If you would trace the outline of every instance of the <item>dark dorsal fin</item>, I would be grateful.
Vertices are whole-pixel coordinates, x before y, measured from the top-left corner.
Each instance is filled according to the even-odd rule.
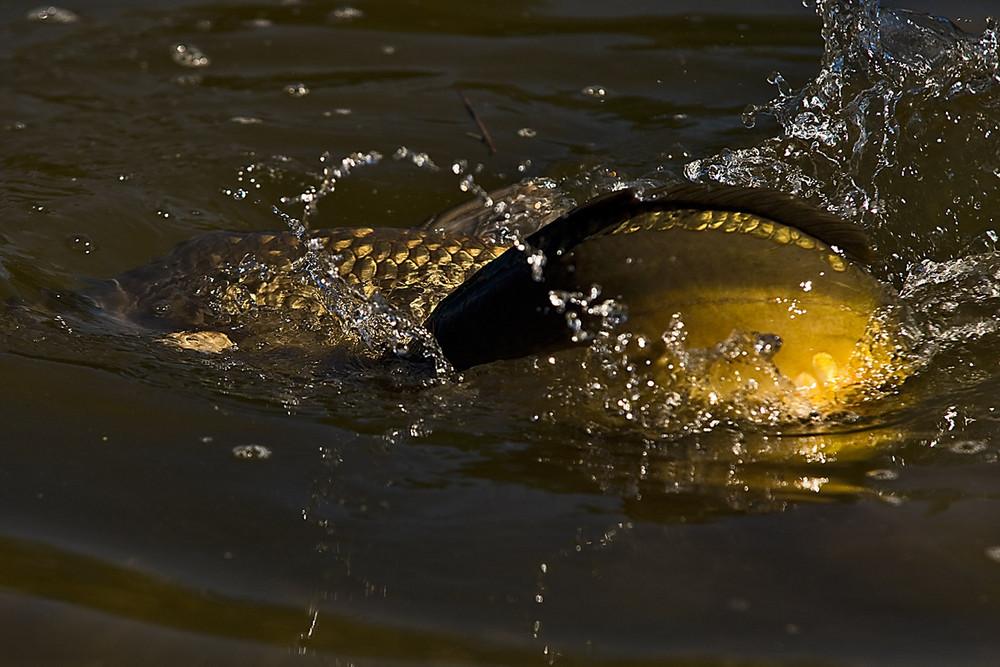
[[[488,239],[508,245],[511,238],[522,238],[537,230],[568,210],[570,206],[562,193],[549,186],[532,182],[522,182],[491,191],[486,195],[490,203],[479,197],[463,201],[424,220],[417,228],[422,230],[433,231],[448,236]],[[503,207],[497,207],[496,203],[502,203]]]
[[[572,210],[525,238],[525,245],[512,248],[476,273],[440,303],[424,324],[433,332],[446,356],[458,370],[499,359],[520,357],[570,345],[570,333],[564,317],[551,305],[549,293],[563,288],[562,257],[584,241],[612,233],[625,222],[640,215],[664,211],[726,211],[750,213],[796,229],[838,249],[849,259],[867,262],[873,257],[864,232],[850,223],[778,191],[718,185],[679,184],[647,190],[625,189],[602,195]],[[587,278],[576,276],[583,283]]]

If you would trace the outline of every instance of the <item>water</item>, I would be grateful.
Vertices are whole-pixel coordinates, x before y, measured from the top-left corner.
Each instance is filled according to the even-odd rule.
[[[955,18],[969,36],[925,15],[824,1],[818,11],[795,3],[721,3],[709,14],[695,3],[512,3],[488,10],[447,2],[369,2],[350,4],[80,3],[42,20],[27,8],[0,8],[3,141],[0,232],[0,297],[25,305],[7,313],[0,340],[2,432],[0,466],[0,646],[8,664],[191,664],[200,662],[358,664],[662,664],[779,662],[817,664],[994,664],[1000,652],[995,630],[1000,613],[997,320],[1000,273],[996,225],[1000,162],[996,34],[985,1],[913,7]],[[355,358],[343,364],[296,354],[208,356],[156,344],[153,335],[63,311],[51,296],[137,266],[204,231],[410,225],[466,197],[524,178],[547,178],[576,200],[634,181],[684,177],[780,187],[865,224],[883,261],[875,270],[916,313],[914,334],[923,366],[875,415],[789,431],[749,415],[688,411],[669,388],[647,386],[612,353],[507,362],[453,376]],[[409,333],[373,302],[353,303],[375,338]],[[497,148],[494,155],[483,142],[458,90],[469,100]]]

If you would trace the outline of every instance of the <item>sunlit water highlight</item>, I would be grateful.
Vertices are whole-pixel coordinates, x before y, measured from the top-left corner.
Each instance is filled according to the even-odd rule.
[[[675,52],[648,22],[588,23],[534,43],[531,22],[511,19],[510,30],[531,61],[519,86],[459,84],[474,100],[519,109],[493,163],[474,139],[404,119],[441,117],[436,98],[419,95],[453,53],[417,72],[391,58],[414,53],[415,28],[390,21],[399,6],[364,5],[355,13],[322,7],[197,7],[174,18],[146,8],[129,25],[153,45],[147,50],[87,16],[53,26],[38,11],[12,25],[92,31],[53,41],[61,58],[101,57],[107,82],[74,69],[83,82],[112,88],[108,96],[58,95],[78,120],[5,112],[2,125],[15,151],[36,127],[68,127],[90,145],[55,140],[38,158],[7,162],[9,205],[0,235],[0,293],[16,303],[1,340],[5,367],[3,606],[31,651],[59,653],[52,636],[66,637],[72,659],[179,664],[205,654],[259,664],[301,656],[325,664],[622,662],[762,659],[933,665],[941,652],[968,664],[993,662],[1000,575],[997,569],[997,299],[1000,276],[995,224],[1000,168],[996,25],[969,36],[934,18],[854,3],[822,2],[824,48],[819,73],[800,88],[818,54],[771,34],[754,48],[775,51],[774,100],[746,110],[747,134],[702,123],[704,117],[739,119],[749,97],[723,83],[722,109],[685,102],[684,84],[667,101],[641,87],[624,96],[627,66],[549,83],[564,40],[578,59],[669,55],[657,76],[667,78],[687,60],[731,69],[732,52],[710,56],[725,21],[684,22],[666,32],[672,40],[708,25]],[[301,273],[324,288],[332,312],[378,354],[332,358],[287,350],[208,355],[161,345],[159,333],[137,331],[47,299],[139,264],[181,240],[217,228],[304,230],[346,224],[410,224],[467,194],[484,198],[485,232],[516,239],[520,228],[486,192],[524,176],[554,185],[562,205],[631,184],[680,178],[783,188],[866,226],[884,263],[874,269],[910,306],[919,370],[870,412],[791,425],[746,403],[704,408],[673,387],[656,384],[632,363],[644,342],[614,334],[618,310],[599,293],[554,295],[602,322],[590,329],[567,317],[592,347],[573,354],[505,362],[455,375],[442,361],[419,324],[331,279],[329,260],[307,256]],[[398,105],[406,93],[425,103],[327,150],[315,123],[364,123],[367,85],[383,94],[376,107]],[[367,31],[365,20],[384,22],[350,46],[373,56],[365,73],[316,64],[334,26]],[[228,45],[263,31],[279,44],[305,44],[304,61],[278,64],[263,46],[235,65]],[[469,59],[496,46],[492,19],[481,16],[443,39]],[[669,128],[667,146],[651,151],[603,131],[619,122],[643,135]],[[132,65],[163,76],[138,106],[126,94]],[[102,116],[122,139],[142,145],[139,160],[103,140]],[[229,89],[237,100],[210,114],[199,93]],[[734,340],[722,353],[765,356],[759,340]],[[5,61],[10,80],[30,91],[29,77]],[[709,75],[692,97],[720,94]],[[667,332],[680,357],[689,353],[677,331]],[[196,97],[178,103],[166,92],[180,89]],[[569,145],[559,128],[586,135]],[[153,141],[141,129],[163,127]]]

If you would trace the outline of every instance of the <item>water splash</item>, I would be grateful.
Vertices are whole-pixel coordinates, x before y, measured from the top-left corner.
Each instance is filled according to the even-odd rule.
[[[774,117],[782,134],[755,146],[727,151],[686,164],[685,175],[692,180],[776,188],[794,193],[865,227],[883,263],[874,267],[876,274],[900,288],[903,301],[917,316],[909,330],[920,364],[936,371],[926,382],[936,394],[995,376],[995,355],[1000,346],[1000,323],[997,316],[1000,294],[996,222],[1000,217],[1000,53],[997,20],[989,19],[982,35],[969,35],[942,17],[880,7],[878,3],[821,0],[814,6],[823,20],[824,53],[819,75],[796,91],[778,72],[769,77],[778,95],[766,104],[748,106],[742,120],[751,127],[762,114]]]
[[[606,339],[611,336],[615,329],[627,319],[627,311],[624,305],[611,298],[601,298],[601,287],[593,284],[587,293],[554,290],[549,293],[549,301],[558,314],[565,316],[566,325],[570,332],[572,341],[576,343],[592,343],[599,339]],[[528,260],[530,265],[534,255],[529,255]],[[537,255],[544,259],[544,255],[540,253]],[[536,265],[532,264],[533,272]]]
[[[825,48],[820,75],[795,92],[777,72],[769,78],[778,88],[778,96],[766,104],[748,107],[743,121],[751,125],[760,114],[772,115],[782,127],[782,135],[754,147],[729,151],[689,163],[684,170],[689,179],[774,187],[811,199],[823,207],[866,225],[887,260],[887,276],[901,284],[909,266],[932,254],[940,259],[955,255],[971,239],[986,233],[999,211],[1000,180],[993,173],[1000,165],[1000,134],[997,23],[991,20],[981,37],[966,34],[945,19],[906,11],[880,8],[876,2],[819,1],[815,8],[822,17]]]
[[[394,160],[408,162],[419,168],[423,168],[435,172],[439,171],[440,169],[427,153],[414,151],[404,146],[397,149],[393,155]]]
[[[389,305],[380,294],[365,295],[358,287],[349,284],[340,276],[339,267],[342,257],[323,252],[322,243],[305,237],[309,230],[308,219],[317,214],[318,201],[336,191],[336,185],[359,168],[377,165],[384,159],[378,151],[353,152],[336,163],[331,162],[328,152],[319,158],[323,166],[320,183],[309,187],[299,195],[281,198],[281,204],[301,203],[304,207],[301,219],[291,215],[274,206],[272,210],[295,236],[304,241],[306,252],[294,265],[293,270],[318,287],[330,319],[322,325],[337,335],[338,330],[355,342],[363,356],[396,358],[430,363],[433,378],[441,378],[453,371],[430,332],[403,312]],[[408,162],[417,167],[437,171],[438,167],[428,155],[401,146],[393,155],[394,160]]]
[[[899,10],[882,10],[876,3],[818,2],[826,47],[818,77],[797,90],[777,71],[768,78],[778,91],[773,101],[747,107],[743,121],[751,126],[762,113],[776,118],[782,134],[756,146],[732,150],[687,164],[685,174],[694,180],[774,187],[798,194],[869,228],[884,264],[874,270],[902,289],[903,299],[916,310],[930,314],[915,335],[926,360],[984,335],[997,336],[997,322],[988,312],[1000,287],[1000,275],[984,271],[985,254],[968,254],[972,246],[986,251],[997,238],[992,221],[1000,218],[1000,91],[996,24],[992,21],[982,36],[969,36],[944,20]],[[595,294],[552,294],[552,304],[565,309],[567,325],[579,341],[591,343],[580,368],[588,375],[577,402],[597,401],[614,424],[631,423],[657,437],[704,432],[725,424],[774,426],[788,419],[787,405],[750,400],[719,401],[699,378],[722,368],[725,378],[753,377],[747,392],[767,383],[781,396],[791,390],[773,367],[767,340],[740,333],[715,349],[698,351],[686,349],[682,320],[657,339],[614,335],[614,326],[589,326],[587,317],[608,324],[617,314]],[[437,368],[447,368],[426,331],[386,307],[384,303],[343,288],[330,261],[311,253],[299,269],[327,293],[331,311],[366,345],[401,355],[431,355]],[[321,200],[335,191],[337,183],[360,167],[378,164],[383,156],[372,151],[352,153],[337,163],[324,153],[320,182],[280,202],[303,205],[302,216],[284,218],[290,229],[302,238]],[[581,199],[627,185],[616,171],[592,170],[559,184],[562,191],[579,192]],[[458,160],[449,164],[461,191],[471,193],[502,218],[507,200],[495,199],[475,181],[483,166]],[[439,166],[427,155],[402,146],[392,154],[394,160],[437,172]],[[948,273],[965,269],[952,262],[962,263],[970,277],[952,280]],[[654,349],[663,362],[654,370]]]
[[[303,225],[308,226],[308,221],[318,213],[318,201],[335,191],[337,183],[358,168],[377,164],[381,162],[383,156],[378,152],[373,150],[366,152],[355,152],[341,159],[339,163],[331,163],[329,152],[324,152],[320,157],[322,168],[319,185],[310,185],[304,192],[294,196],[281,198],[281,203],[286,204],[300,203],[304,205],[304,209],[301,220]]]

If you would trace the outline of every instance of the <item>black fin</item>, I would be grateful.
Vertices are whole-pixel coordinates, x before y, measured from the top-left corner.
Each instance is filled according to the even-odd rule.
[[[527,237],[523,246],[512,248],[479,271],[439,304],[424,325],[431,330],[449,361],[459,370],[501,359],[517,358],[573,345],[565,314],[549,301],[551,291],[566,289],[566,284],[587,282],[584,275],[569,282],[560,258],[585,240],[612,231],[638,214],[669,210],[722,210],[746,212],[795,228],[837,248],[849,259],[867,261],[873,256],[863,231],[850,223],[777,191],[717,185],[679,184],[646,191],[627,189],[608,193],[574,209]]]
[[[526,244],[512,248],[474,274],[439,304],[424,324],[435,336],[445,355],[457,370],[501,359],[518,358],[553,348],[569,346],[570,333],[564,316],[550,303],[549,293],[559,287],[553,284],[551,267],[557,265],[559,256],[588,237],[628,219],[636,195],[628,189],[602,196],[565,214],[526,239]],[[542,262],[533,273],[529,258]]]
[[[571,204],[561,192],[544,184],[523,182],[490,191],[487,195],[492,203],[488,205],[482,198],[469,199],[442,211],[424,220],[417,228],[457,237],[489,238],[495,241],[509,243],[511,238],[521,238],[537,230],[571,208]],[[503,202],[503,207],[499,210],[495,204]]]

